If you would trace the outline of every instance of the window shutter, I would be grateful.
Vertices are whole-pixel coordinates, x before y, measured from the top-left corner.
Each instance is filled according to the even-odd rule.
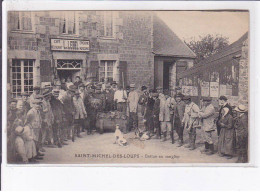
[[[51,60],[40,60],[40,68],[41,82],[50,82],[53,80],[51,79],[52,75]]]
[[[90,70],[89,68],[90,72],[90,78],[94,81],[99,81],[99,62],[97,61],[91,61],[90,64]]]
[[[127,85],[127,62],[125,61],[120,61],[119,64],[119,75],[120,73],[119,78],[119,85],[126,87]],[[124,80],[124,84],[123,86],[123,82]]]

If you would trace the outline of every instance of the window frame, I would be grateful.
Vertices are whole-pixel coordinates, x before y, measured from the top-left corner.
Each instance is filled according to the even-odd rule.
[[[114,81],[114,68],[116,64],[116,61],[114,60],[101,60],[100,62],[98,76],[99,74],[99,81],[102,81],[102,78],[104,78],[104,82],[106,79],[107,77],[108,79],[108,74],[109,72],[112,73],[112,81]],[[113,71],[108,71],[108,62],[112,62],[113,63],[112,70]],[[101,63],[104,62],[105,66],[104,71],[99,70],[101,69]],[[101,75],[101,73],[105,73],[105,77],[103,77]],[[109,78],[111,78],[110,76]]]
[[[115,28],[116,24],[115,26],[116,22],[116,18],[117,16],[115,11],[104,11],[103,14],[103,28],[104,34],[100,36],[101,38],[106,39],[116,39],[116,26]],[[107,23],[107,19],[105,18],[109,18],[107,16],[108,12],[111,12],[112,16],[112,36],[106,36],[107,30],[106,31],[107,27],[106,29]]]
[[[68,32],[69,26],[69,22],[68,18],[71,16],[69,14],[65,14],[68,12],[63,12],[61,17],[60,20],[60,25],[63,25],[62,19],[63,21],[65,18],[65,28],[66,32],[65,33],[61,31],[60,32],[61,35],[68,36],[79,36],[79,13],[75,11],[73,11],[74,14],[75,34],[69,34]]]
[[[10,68],[10,79],[11,93],[12,97],[18,98],[23,92],[27,92],[30,94],[34,93],[33,92],[33,90],[31,90],[25,91],[25,86],[32,87],[33,87],[34,83],[35,65],[35,60],[33,59],[12,59],[12,64]],[[21,78],[18,80],[21,80],[21,84],[20,85],[16,84],[16,89],[14,92],[13,88],[14,86],[13,81],[18,81],[17,77],[14,80],[13,75],[15,73],[16,73],[16,77],[18,73],[21,74]],[[25,82],[25,73],[33,74],[32,75],[32,79],[31,77],[32,83],[32,84],[25,85],[24,80]],[[25,61],[27,60],[29,64],[30,60],[33,64],[32,65],[32,71],[29,71],[29,70],[26,72],[24,71],[25,67]],[[19,67],[17,66],[18,65],[14,66],[14,61],[19,61],[20,65],[20,72],[17,71],[13,72],[13,67]],[[17,91],[17,87],[20,86],[21,88],[21,90],[19,94]],[[30,70],[30,65],[27,66]],[[28,82],[30,79],[29,77]]]
[[[30,30],[26,30],[22,28],[22,13],[24,12],[20,11],[18,13],[18,18],[20,26],[19,30],[18,28],[16,29],[11,29],[11,32],[15,32],[26,33],[35,33],[35,16],[34,12],[29,11],[25,11],[25,12],[29,12],[31,15],[30,14],[31,19],[31,23],[32,29]],[[13,13],[15,13],[14,11]]]

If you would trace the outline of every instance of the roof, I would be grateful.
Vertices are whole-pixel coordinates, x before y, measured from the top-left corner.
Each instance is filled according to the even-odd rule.
[[[154,15],[153,26],[153,44],[154,42],[153,48],[154,46],[153,51],[155,55],[162,56],[173,56],[178,57],[195,58],[196,56],[194,52],[173,32],[158,16]]]
[[[205,59],[200,62],[195,66],[187,70],[180,75],[181,77],[185,77],[187,75],[192,74],[196,72],[201,71],[206,67],[209,67],[223,64],[228,62],[229,61],[234,60],[234,57],[239,57],[241,54],[243,44],[246,39],[247,41],[248,36],[248,32],[245,33],[245,34],[236,41],[230,45],[226,47],[217,53]]]

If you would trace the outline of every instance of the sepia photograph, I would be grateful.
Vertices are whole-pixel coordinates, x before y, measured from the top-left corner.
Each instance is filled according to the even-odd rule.
[[[249,50],[250,46],[249,27],[249,10],[219,10],[186,10],[151,11],[121,10],[85,10],[7,11],[7,85],[6,89],[7,101],[6,107],[7,125],[3,131],[6,141],[7,164],[25,165],[52,164],[203,164],[248,164],[250,160],[249,136],[250,132],[249,119]]]

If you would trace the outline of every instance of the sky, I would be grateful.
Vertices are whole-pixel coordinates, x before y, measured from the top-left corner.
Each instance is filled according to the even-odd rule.
[[[247,32],[249,28],[249,12],[230,12],[226,11],[222,12],[198,11],[158,11],[157,14],[177,35],[177,36],[183,40],[189,40],[194,37],[196,41],[200,37],[198,36],[203,36],[209,34],[217,35],[218,34],[229,38],[229,43],[232,43],[240,38],[243,34]]]

